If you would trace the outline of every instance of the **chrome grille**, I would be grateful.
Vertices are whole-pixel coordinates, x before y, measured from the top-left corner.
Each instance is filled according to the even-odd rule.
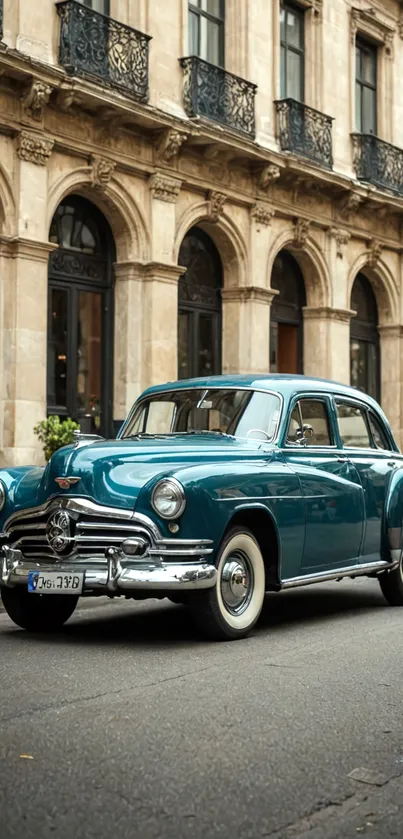
[[[69,513],[72,523],[72,534],[71,547],[62,553],[57,553],[50,547],[46,535],[46,527],[52,509],[40,515],[27,515],[19,518],[6,529],[10,545],[14,548],[19,549],[27,558],[44,557],[52,558],[73,557],[78,554],[83,557],[93,555],[104,556],[106,548],[113,546],[119,547],[124,540],[133,536],[140,536],[146,540],[151,548],[151,539],[148,530],[140,524],[128,520],[115,521],[96,516],[71,512]]]

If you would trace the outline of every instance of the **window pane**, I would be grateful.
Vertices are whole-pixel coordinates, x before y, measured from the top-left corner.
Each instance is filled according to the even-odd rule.
[[[287,61],[286,96],[293,98],[299,101],[303,101],[303,56],[288,49],[287,56]]]
[[[84,5],[87,6],[93,10],[104,14],[109,16],[109,0],[84,0]],[[79,0],[80,3],[83,0]]]
[[[355,340],[351,340],[350,349],[350,377],[351,385],[364,392],[366,391],[367,379],[367,363],[366,342]]]
[[[359,407],[342,403],[338,403],[337,408],[338,422],[339,430],[343,445],[348,447],[369,448],[371,443],[363,412]]]
[[[189,313],[179,312],[178,321],[178,379],[189,378],[191,374],[189,364],[189,354],[188,350],[189,346],[189,335],[190,317]]]
[[[378,419],[369,411],[368,417],[371,430],[376,447],[380,449],[387,450],[390,448],[388,441],[387,436],[382,428],[380,423]]]
[[[362,134],[363,129],[362,120],[362,89],[361,84],[357,82],[356,84],[355,107],[355,118],[356,130]]]
[[[222,65],[223,59],[221,41],[221,26],[213,22],[207,18],[201,16],[199,19],[200,27],[200,57],[216,65]]]
[[[288,44],[296,47],[303,50],[303,16],[296,13],[290,10],[286,10],[285,36]]]
[[[199,319],[199,336],[197,358],[197,370],[196,375],[201,376],[207,376],[211,375],[215,372],[214,355],[214,324],[213,322],[214,316],[203,316],[201,315]]]
[[[367,375],[366,390],[369,395],[378,400],[378,348],[376,344],[371,343],[367,343]]]
[[[244,437],[248,436],[252,439],[260,439],[265,440],[274,438],[279,418],[280,405],[278,397],[271,394],[256,391],[249,402],[238,424],[236,431],[237,436]]]
[[[174,414],[175,406],[172,401],[164,401],[151,401],[149,405],[147,417],[147,433],[157,434],[160,433],[166,433],[170,431]]]
[[[285,41],[286,26],[286,13],[284,8],[280,8],[280,39],[281,41]]]
[[[96,431],[100,428],[101,396],[101,359],[102,299],[101,294],[90,292],[80,292],[78,297],[77,352],[77,405],[80,415],[91,418],[91,428]]]
[[[189,11],[189,55],[199,55],[199,16]]]
[[[286,98],[287,94],[286,73],[286,48],[283,46],[281,46],[280,63],[280,95],[282,99]]]
[[[357,45],[356,50],[356,79],[361,79],[361,51],[359,47]]]
[[[222,7],[223,5],[222,0],[201,0],[200,6],[202,10],[213,16],[218,17],[223,17],[223,11]]]
[[[375,87],[376,81],[376,51],[362,51],[361,56],[361,66],[362,80],[371,84]]]
[[[67,373],[68,369],[67,348],[67,291],[53,288],[49,290],[51,295],[50,330],[48,345],[48,358],[47,362],[48,376],[48,405],[62,407],[67,409]]]
[[[309,446],[329,446],[331,443],[327,407],[324,402],[317,400],[310,400],[304,399],[300,403],[304,427],[306,425],[311,426],[313,433],[310,438],[306,433],[306,444]]]
[[[363,99],[362,106],[362,115],[363,127],[362,129],[364,133],[376,133],[376,92],[370,88],[362,87],[362,94]]]
[[[301,430],[300,415],[298,405],[297,403],[294,407],[290,420],[288,429],[286,442],[291,444],[299,442],[301,435]]]

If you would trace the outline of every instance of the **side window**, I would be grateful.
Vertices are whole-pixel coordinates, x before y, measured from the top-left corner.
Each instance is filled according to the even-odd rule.
[[[339,432],[343,445],[347,447],[364,448],[372,448],[372,443],[369,431],[365,417],[365,410],[356,405],[340,402],[336,402]]]
[[[312,447],[333,445],[332,444],[327,406],[324,401],[317,399],[305,399],[301,399],[294,407],[290,420],[287,436],[287,444],[299,443],[301,435],[301,418],[304,434],[304,445]]]
[[[384,450],[390,450],[390,444],[387,436],[380,422],[376,416],[370,411],[368,413],[369,423],[372,435],[376,448]]]

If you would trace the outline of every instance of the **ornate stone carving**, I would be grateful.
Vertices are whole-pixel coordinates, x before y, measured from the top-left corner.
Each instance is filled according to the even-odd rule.
[[[280,177],[281,172],[280,167],[275,164],[270,163],[266,165],[260,170],[258,178],[258,185],[260,189],[267,190],[269,186],[276,182]]]
[[[312,0],[312,8],[314,19],[315,22],[319,22],[322,20],[323,10],[323,0]]]
[[[168,164],[172,162],[175,157],[177,157],[182,146],[188,137],[187,133],[171,128],[164,132],[158,139],[155,150],[158,158],[163,162]]]
[[[47,161],[51,154],[54,144],[54,140],[42,136],[38,134],[34,134],[26,131],[21,131],[17,151],[18,156],[22,160],[32,162],[39,165],[46,165]]]
[[[220,215],[222,214],[227,196],[223,193],[215,191],[210,191],[209,196],[209,216],[212,222],[217,222]]]
[[[331,236],[335,240],[336,244],[336,256],[342,259],[344,255],[344,249],[348,244],[351,238],[351,234],[347,231],[339,228],[331,228],[329,232]]]
[[[372,268],[376,268],[377,265],[381,257],[384,245],[376,238],[372,238],[367,246],[369,250],[368,265]]]
[[[275,211],[264,203],[256,203],[252,209],[251,214],[253,218],[257,225],[262,226],[269,226],[274,215]]]
[[[116,166],[116,162],[110,160],[97,155],[91,155],[92,171],[92,182],[93,186],[104,190],[108,184],[112,177]]]
[[[388,58],[393,59],[394,57],[394,34],[393,32],[389,32],[385,34],[384,38],[385,52]]]
[[[403,38],[403,8],[401,8],[399,17],[398,22],[398,30],[399,36],[402,40]]]
[[[176,203],[178,198],[182,182],[179,179],[157,172],[150,177],[150,188],[154,199],[155,198],[170,203]]]
[[[354,192],[349,192],[345,198],[343,198],[339,206],[339,216],[348,220],[351,214],[356,213],[363,200],[359,194]]]
[[[64,112],[68,112],[73,106],[79,104],[80,99],[76,89],[75,83],[67,86],[63,86],[58,90],[57,97],[57,104],[60,109]]]
[[[296,218],[294,224],[294,243],[297,247],[302,248],[306,245],[306,243],[309,233],[311,222],[308,220],[300,218]]]
[[[53,89],[41,81],[33,79],[29,89],[23,94],[22,99],[23,106],[27,114],[32,118],[38,121],[42,119],[46,107]]]

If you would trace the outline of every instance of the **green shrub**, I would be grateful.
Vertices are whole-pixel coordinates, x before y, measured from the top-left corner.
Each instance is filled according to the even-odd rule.
[[[34,432],[42,444],[46,460],[48,461],[59,448],[74,442],[74,431],[79,430],[79,425],[70,418],[60,421],[59,416],[49,416],[47,419],[40,422],[34,427]]]

